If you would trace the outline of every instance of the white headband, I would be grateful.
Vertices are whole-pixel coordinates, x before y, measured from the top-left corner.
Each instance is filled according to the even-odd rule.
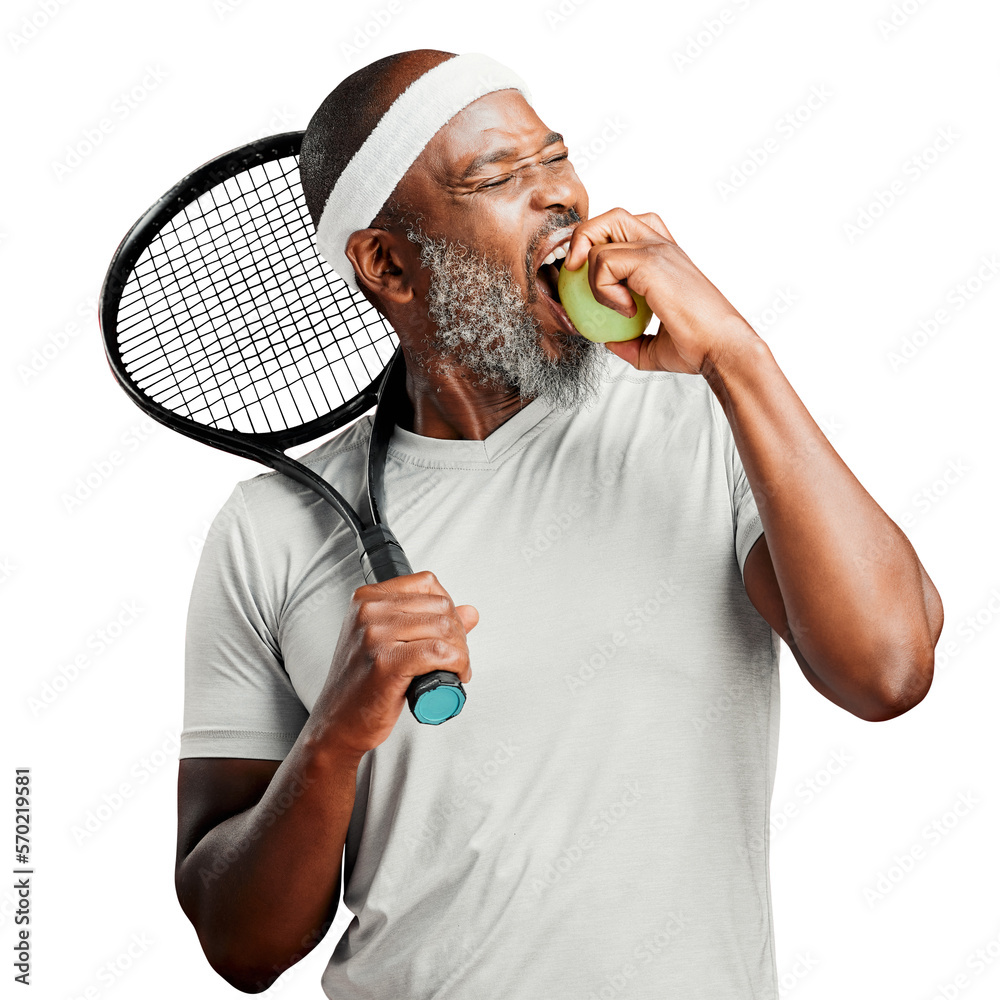
[[[488,56],[476,52],[448,58],[418,78],[398,96],[342,172],[328,198],[317,228],[316,241],[320,253],[353,291],[359,291],[353,268],[345,253],[347,241],[351,234],[370,225],[406,172],[434,135],[456,114],[481,96],[498,90],[517,89],[530,104],[530,94],[520,77]]]

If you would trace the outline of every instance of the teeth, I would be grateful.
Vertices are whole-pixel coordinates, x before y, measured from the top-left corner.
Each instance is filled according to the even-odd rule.
[[[543,259],[542,266],[552,264],[557,260],[565,258],[568,251],[569,238],[558,246]]]

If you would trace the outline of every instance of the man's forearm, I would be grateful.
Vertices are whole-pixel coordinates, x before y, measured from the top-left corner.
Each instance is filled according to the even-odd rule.
[[[338,902],[342,853],[355,798],[356,778],[360,757],[352,752],[337,751],[310,738],[306,729],[277,770],[259,804],[220,823],[204,835],[178,868],[177,889],[182,907],[194,925],[209,963],[231,984],[247,992],[260,992],[316,945],[331,924]]]
[[[791,633],[799,651],[824,683],[856,704],[902,705],[919,701],[930,685],[934,647],[942,625],[940,600],[904,534],[868,494],[834,450],[780,370],[765,342],[748,327],[727,339],[725,348],[705,362],[702,371],[724,409],[757,504]]]

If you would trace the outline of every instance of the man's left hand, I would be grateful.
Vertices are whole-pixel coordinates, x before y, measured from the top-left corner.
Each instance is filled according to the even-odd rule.
[[[638,369],[701,374],[706,360],[713,361],[730,346],[756,335],[747,322],[679,247],[658,215],[651,213],[634,215],[618,207],[577,225],[563,266],[575,270],[588,260],[588,278],[597,301],[631,317],[636,309],[628,288],[643,296],[660,324],[656,335],[644,334],[631,341],[607,343],[608,349]]]

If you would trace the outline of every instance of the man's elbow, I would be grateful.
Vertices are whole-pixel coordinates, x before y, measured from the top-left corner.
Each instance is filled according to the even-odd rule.
[[[865,717],[868,721],[887,721],[908,712],[927,696],[932,682],[935,659],[935,648],[943,630],[944,610],[941,596],[920,564],[923,592],[923,614],[913,613],[901,627],[904,638],[893,643],[885,650],[877,669],[883,675],[876,709]]]
[[[255,953],[259,956],[262,952],[262,948],[248,949],[245,942],[227,938],[221,931],[220,922],[199,911],[197,900],[191,893],[183,878],[182,866],[178,866],[175,883],[181,907],[196,932],[201,948],[210,967],[231,986],[243,993],[254,994],[263,992],[270,988],[284,970],[274,965],[266,969],[258,967],[248,960],[248,955]],[[214,925],[215,932],[211,933],[208,928]]]
[[[934,661],[934,649],[932,645],[928,650],[908,656],[902,664],[885,671],[880,695],[871,710],[861,717],[866,721],[875,722],[887,721],[898,717],[909,711],[921,702],[929,692],[933,677]]]
[[[263,977],[256,974],[248,975],[245,969],[232,972],[226,972],[213,965],[216,972],[230,985],[240,992],[251,994],[257,994],[267,991],[279,977],[275,974],[268,975]]]
[[[202,948],[209,963],[213,970],[230,985],[242,993],[255,994],[264,992],[276,982],[282,971],[272,967],[268,969],[254,967],[237,957],[219,953],[217,948],[206,947],[206,943],[202,940]]]

